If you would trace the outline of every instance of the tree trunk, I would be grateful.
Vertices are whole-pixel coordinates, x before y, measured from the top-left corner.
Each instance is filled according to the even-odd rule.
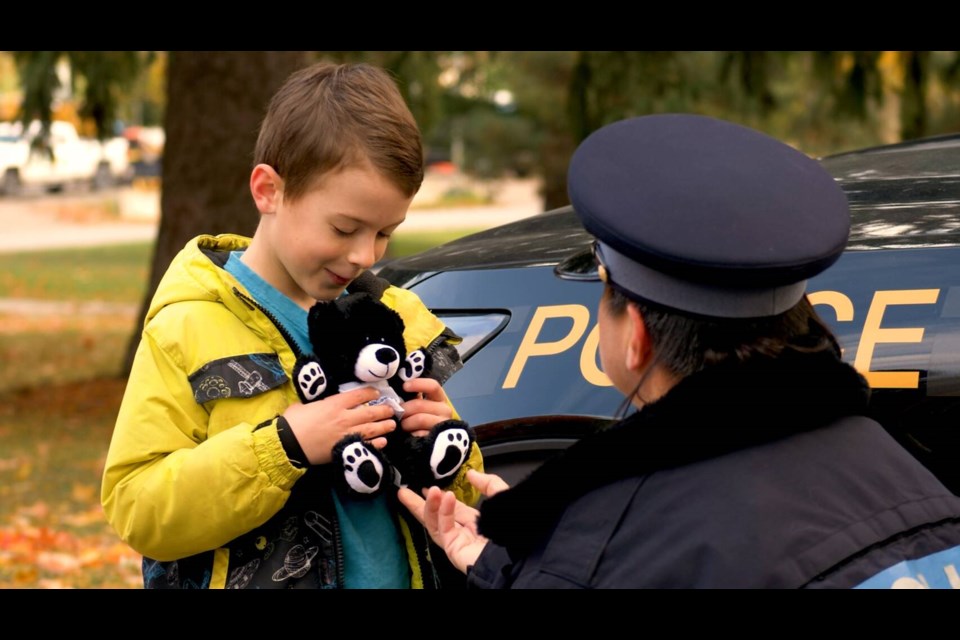
[[[906,60],[904,72],[904,84],[901,117],[901,140],[911,140],[927,136],[927,118],[926,89],[929,76],[929,67],[930,51],[908,51],[904,53]]]
[[[148,287],[142,304],[136,331],[127,350],[124,371],[128,375],[140,336],[140,327],[158,283],[172,259],[192,237],[205,233],[215,234],[229,232],[250,235],[256,228],[258,217],[248,187],[253,151],[260,123],[269,100],[288,75],[308,62],[307,52],[289,51],[222,51],[200,52],[170,51],[168,65],[168,98],[165,121],[166,138],[162,168],[161,216]]]
[[[567,173],[569,162],[578,142],[569,132],[555,129],[548,129],[541,146],[541,169],[543,177],[542,195],[544,204],[544,210],[550,210],[570,204],[567,188]]]

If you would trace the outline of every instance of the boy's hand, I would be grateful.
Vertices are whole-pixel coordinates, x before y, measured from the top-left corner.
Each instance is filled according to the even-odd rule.
[[[403,387],[405,391],[420,394],[417,398],[408,401],[403,404],[404,412],[400,427],[416,436],[425,436],[435,424],[453,418],[453,410],[441,385],[437,380],[429,378],[415,378],[404,383]]]
[[[384,436],[396,427],[393,409],[387,404],[371,406],[365,404],[379,397],[379,392],[372,388],[364,387],[337,394],[316,402],[306,404],[296,403],[289,406],[283,414],[310,463],[315,465],[331,463],[333,446],[347,435],[357,434],[377,448],[385,446],[386,442]]]

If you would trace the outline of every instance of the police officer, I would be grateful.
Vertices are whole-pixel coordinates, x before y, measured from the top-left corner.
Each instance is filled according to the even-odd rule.
[[[634,411],[604,431],[583,439],[509,490],[497,476],[469,474],[487,497],[478,514],[436,489],[428,492],[426,502],[407,490],[400,497],[475,586],[501,588],[721,588],[960,587],[960,500],[866,415],[870,391],[863,377],[842,361],[838,343],[805,297],[805,282],[837,261],[846,245],[850,214],[844,193],[819,163],[789,146],[749,128],[704,116],[669,114],[627,119],[598,129],[579,146],[569,166],[569,195],[581,222],[596,239],[590,253],[574,257],[557,267],[560,277],[601,280],[606,284],[599,304],[600,356],[604,371]]]

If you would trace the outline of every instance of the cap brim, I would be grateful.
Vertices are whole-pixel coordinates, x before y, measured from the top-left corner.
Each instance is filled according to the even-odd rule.
[[[562,279],[588,282],[601,281],[599,274],[599,268],[592,249],[588,247],[569,256],[556,265],[554,269],[555,274]]]

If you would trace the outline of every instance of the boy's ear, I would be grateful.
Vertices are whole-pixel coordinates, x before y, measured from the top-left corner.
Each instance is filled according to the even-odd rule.
[[[283,187],[283,180],[271,166],[262,163],[255,166],[250,177],[250,189],[255,203],[260,213],[265,214],[274,213],[282,193]]]

